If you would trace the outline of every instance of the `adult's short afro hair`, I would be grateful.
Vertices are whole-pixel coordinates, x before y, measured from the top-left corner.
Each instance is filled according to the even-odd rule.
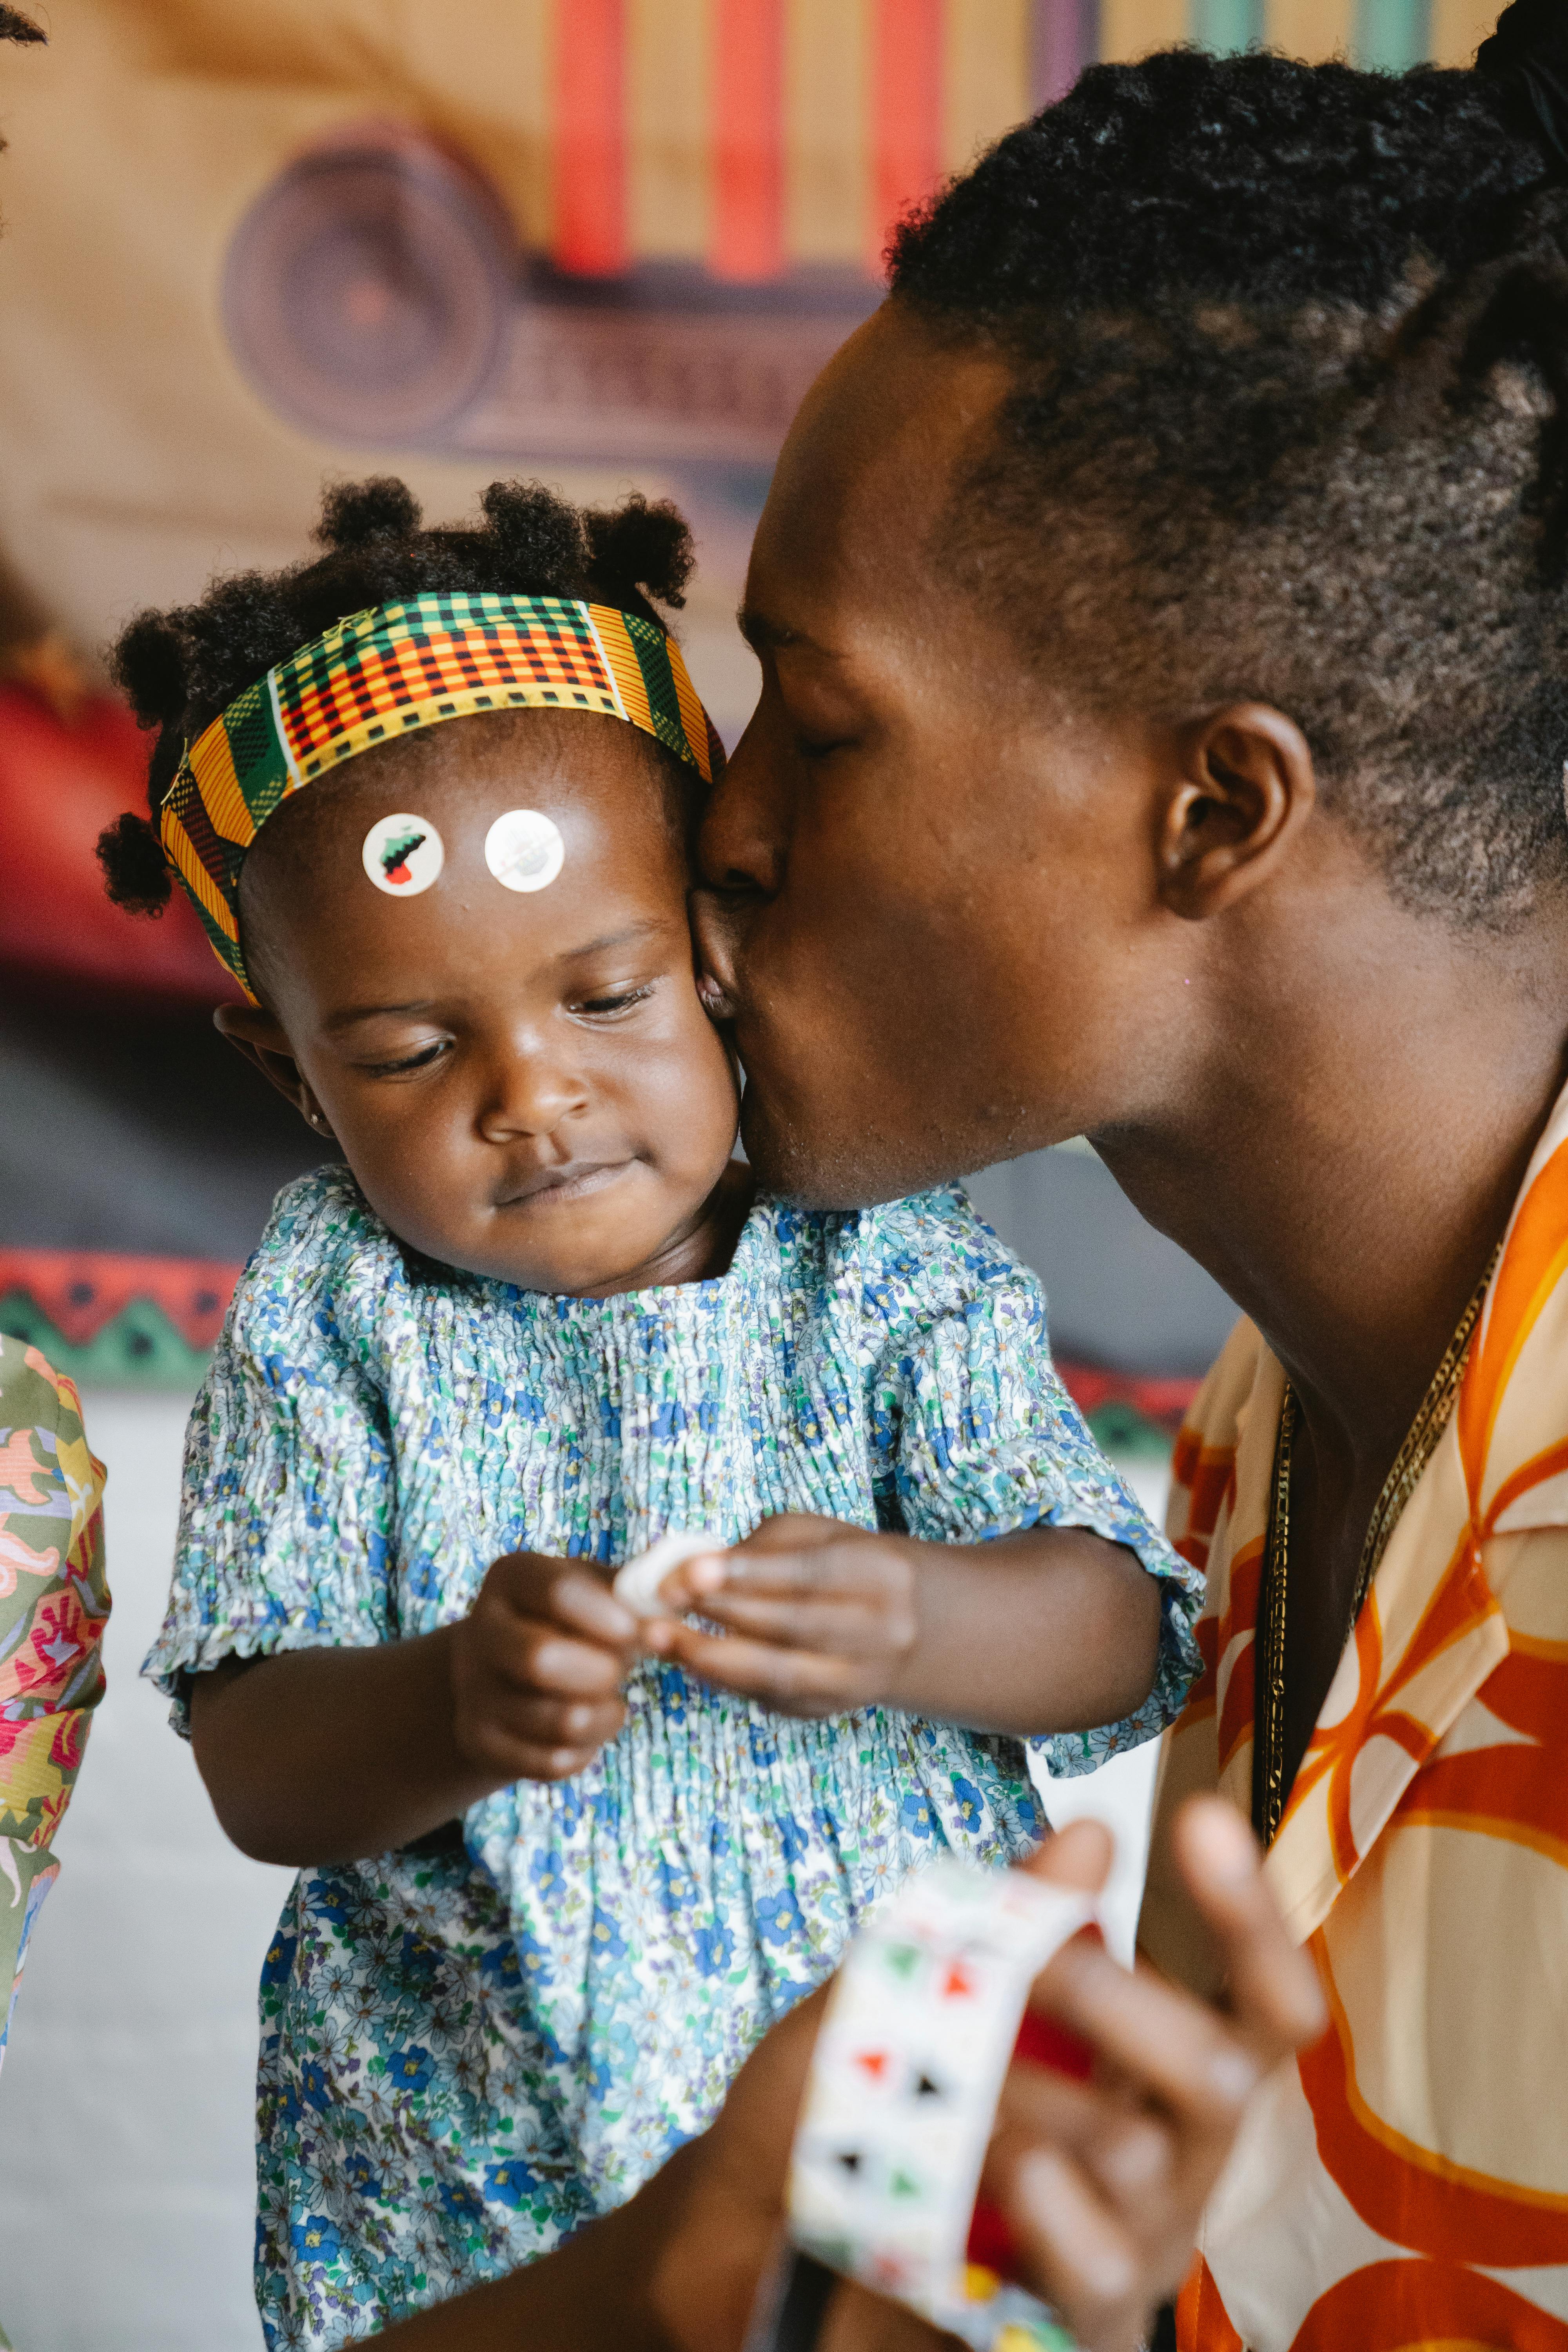
[[[1013,362],[1015,389],[955,495],[936,555],[1005,615],[1085,703],[1177,715],[1234,698],[1267,699],[1296,717],[1311,742],[1328,804],[1373,847],[1397,897],[1466,922],[1507,926],[1568,874],[1568,8],[1562,0],[1515,0],[1472,69],[1382,74],[1258,53],[1220,58],[1186,49],[1088,70],[1067,98],[1008,135],[895,237],[891,293],[939,338],[987,341]]]

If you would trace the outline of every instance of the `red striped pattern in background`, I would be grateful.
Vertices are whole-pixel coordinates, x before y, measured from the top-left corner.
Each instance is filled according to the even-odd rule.
[[[703,258],[718,279],[764,283],[813,258],[879,275],[888,232],[900,213],[1014,121],[1061,96],[1093,59],[1132,58],[1175,39],[1264,40],[1297,56],[1343,54],[1391,67],[1428,53],[1446,64],[1466,63],[1495,13],[1495,0],[1262,0],[1233,7],[1216,0],[547,0],[552,50],[552,257],[567,274],[613,278],[644,257],[648,222],[637,223],[633,87],[651,49],[681,58],[691,107],[668,132],[658,171],[670,179],[669,151],[687,142],[690,163],[684,201],[707,225],[692,240],[680,229],[667,248],[654,231],[653,252]],[[816,184],[811,226],[801,229],[801,189]],[[692,137],[691,114],[706,121],[706,133]]]
[[[868,224],[868,271],[880,276],[883,250],[890,228],[907,205],[929,194],[942,175],[943,0],[873,0],[870,109],[872,120],[872,209]]]
[[[1100,55],[1100,0],[1033,0],[1031,32],[1030,101],[1036,109],[1055,101],[1069,89],[1083,68]]]
[[[784,130],[784,0],[716,0],[714,14],[712,224],[710,265],[716,277],[735,282],[763,282],[777,277],[785,267]]]
[[[613,277],[624,272],[631,259],[626,218],[625,0],[563,0],[558,9],[555,49],[554,260],[562,270],[591,278]]]
[[[708,266],[716,278],[736,283],[766,283],[789,270],[786,102],[792,0],[709,0],[706,12],[708,150]],[[846,0],[840,18],[847,77],[864,79],[862,215],[846,250],[858,250],[870,276],[879,276],[888,232],[906,205],[927,195],[957,158],[943,152],[956,45],[1000,40],[1006,27],[956,0]],[[635,261],[628,204],[628,0],[555,0],[553,17],[552,260],[566,274],[602,278],[622,275]],[[1018,114],[1061,93],[1097,50],[1100,0],[1024,0],[1027,62],[1014,100]]]

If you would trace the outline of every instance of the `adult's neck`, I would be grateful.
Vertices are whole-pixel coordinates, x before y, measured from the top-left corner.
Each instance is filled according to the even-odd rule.
[[[1532,1150],[1568,1072],[1568,913],[1555,905],[1510,935],[1462,933],[1430,917],[1412,917],[1378,893],[1258,914],[1194,987],[1193,1016],[1205,1035],[1165,1114],[1092,1139],[1135,1205],[1203,1265],[1257,1324],[1297,1388],[1321,1453],[1336,1457],[1346,1492],[1381,1482],[1501,1233]]]

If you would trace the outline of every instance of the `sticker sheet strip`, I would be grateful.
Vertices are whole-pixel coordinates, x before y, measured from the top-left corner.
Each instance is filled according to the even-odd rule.
[[[985,1872],[946,1859],[921,1871],[862,1927],[845,1955],[820,2031],[795,2141],[789,2185],[789,2229],[795,2245],[821,2263],[908,2306],[982,2352],[1072,2345],[1038,2301],[965,2259],[978,2184],[998,2100],[1033,1979],[1068,1939],[1096,1919],[1092,1898],[1011,1872]]]

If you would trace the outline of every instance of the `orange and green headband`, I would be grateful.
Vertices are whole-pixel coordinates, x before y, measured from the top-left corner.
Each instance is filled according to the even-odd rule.
[[[242,693],[186,751],[162,812],[161,837],[166,856],[199,913],[214,951],[254,1002],[239,944],[238,885],[245,856],[261,826],[282,802],[350,758],[420,728],[454,718],[516,707],[580,709],[619,718],[645,730],[711,782],[722,764],[722,748],[692,685],[678,646],[644,617],[605,606],[549,597],[434,593],[347,617]]]

